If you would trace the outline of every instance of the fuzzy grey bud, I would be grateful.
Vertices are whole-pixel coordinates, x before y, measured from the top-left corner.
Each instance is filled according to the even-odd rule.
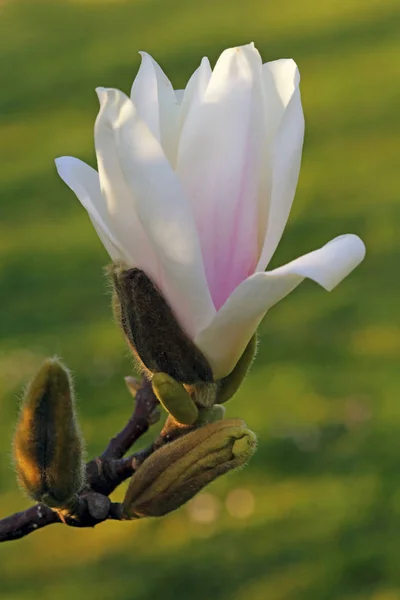
[[[213,382],[212,370],[205,357],[180,327],[169,305],[151,280],[142,270],[134,268],[128,269],[118,263],[114,263],[111,268],[114,293],[113,303],[115,315],[121,326],[133,352],[149,375],[159,372],[166,373],[180,383],[191,384],[198,382]]]

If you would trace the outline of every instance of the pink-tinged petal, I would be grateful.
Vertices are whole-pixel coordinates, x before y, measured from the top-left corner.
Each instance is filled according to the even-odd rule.
[[[129,191],[131,205],[136,214],[157,257],[161,268],[161,276],[154,278],[184,328],[191,337],[210,321],[215,312],[212,303],[205,276],[199,243],[191,208],[177,178],[166,157],[158,141],[141,118],[131,100],[118,90],[99,88],[98,93],[101,105],[99,117],[103,129],[108,132],[107,143],[108,149],[117,162],[125,185]]]
[[[178,129],[179,105],[171,83],[156,61],[147,53],[141,51],[142,63],[132,86],[131,99],[137,109],[140,116],[155,137],[161,144],[167,157],[173,165],[175,163]]]
[[[365,246],[357,236],[351,234],[338,237],[319,249],[303,256],[277,269],[267,272],[254,274],[237,287],[206,329],[200,332],[194,341],[208,359],[216,378],[224,377],[231,372],[266,312],[302,282],[305,277],[313,280],[329,291],[339,283],[362,261],[365,255]]]
[[[304,133],[304,119],[299,88],[296,87],[285,109],[276,134],[273,146],[271,162],[271,188],[264,245],[257,265],[256,270],[261,271],[265,269],[272,257],[280,240],[290,212],[297,185],[300,168]]]
[[[214,303],[217,309],[222,305],[234,288],[254,270],[259,254],[257,235],[258,195],[258,185],[261,166],[261,150],[264,138],[263,123],[264,114],[262,80],[261,76],[262,68],[261,58],[253,44],[224,51],[216,64],[202,101],[189,111],[183,125],[178,150],[177,172],[185,190],[192,203],[200,239],[207,277]]]
[[[272,179],[273,169],[273,155],[276,135],[288,104],[300,82],[300,75],[296,63],[291,59],[281,59],[263,64],[262,70],[265,104],[265,144],[263,150],[263,167],[261,171],[259,198],[258,236],[260,255],[264,245],[271,202]]]
[[[83,206],[87,211],[92,222],[104,246],[113,260],[121,260],[128,262],[131,260],[119,243],[112,232],[113,224],[110,220],[106,203],[102,195],[99,180],[99,176],[96,170],[77,158],[65,156],[56,159],[55,162],[58,174],[68,186],[75,194]]]

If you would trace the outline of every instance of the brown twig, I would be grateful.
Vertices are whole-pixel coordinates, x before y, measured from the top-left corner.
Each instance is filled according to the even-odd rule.
[[[159,416],[157,413],[158,402],[152,390],[151,383],[145,379],[136,394],[136,400],[133,414],[124,429],[115,436],[110,442],[100,458],[103,460],[110,459],[118,459],[125,455],[134,443],[138,439],[148,430],[149,426],[158,420]]]
[[[41,503],[0,520],[0,542],[13,540],[21,538],[41,528],[54,523],[62,523],[75,527],[92,527],[106,520],[123,520],[122,507],[119,503],[112,503],[108,497],[115,488],[132,475],[143,462],[154,450],[159,444],[159,440],[152,444],[147,448],[126,458],[122,458],[135,442],[159,419],[158,402],[152,391],[151,384],[145,379],[137,391],[134,410],[126,426],[112,439],[103,453],[98,457],[88,462],[86,466],[86,482],[85,487],[76,499],[73,511],[57,511]]]
[[[60,516],[50,508],[43,504],[37,504],[24,511],[16,513],[10,516],[5,518],[0,521],[0,541],[6,541],[15,540],[25,536],[41,528],[54,523],[61,522]]]

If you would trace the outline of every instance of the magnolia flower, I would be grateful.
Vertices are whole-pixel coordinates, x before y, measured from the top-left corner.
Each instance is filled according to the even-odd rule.
[[[279,242],[288,218],[298,179],[303,141],[304,123],[299,87],[299,71],[293,60],[283,59],[263,64],[254,44],[225,50],[212,70],[205,57],[184,90],[175,91],[159,65],[145,52],[129,97],[117,89],[97,88],[100,106],[94,132],[98,171],[74,157],[63,157],[56,160],[59,175],[75,193],[87,211],[99,236],[113,260],[122,260],[127,266],[140,268],[152,279],[171,307],[179,324],[209,361],[216,379],[230,374],[266,312],[308,277],[330,291],[361,262],[365,253],[364,243],[355,235],[341,235],[320,248],[276,269],[265,272]]]

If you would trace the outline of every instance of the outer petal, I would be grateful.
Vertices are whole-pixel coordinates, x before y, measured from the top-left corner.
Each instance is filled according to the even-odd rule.
[[[108,215],[108,222],[112,224],[112,233],[119,243],[120,247],[124,249],[128,266],[141,268],[160,286],[161,269],[158,258],[152,246],[136,212],[131,190],[124,178],[115,146],[114,135],[105,115],[104,108],[101,108],[95,123],[95,143],[101,190],[106,203],[106,211]]]
[[[199,243],[190,205],[187,201],[177,178],[166,158],[159,143],[139,116],[132,102],[121,91],[101,88],[98,92],[101,104],[99,123],[102,129],[107,132],[107,148],[117,162],[130,195],[132,207],[142,225],[161,266],[161,275],[156,281],[187,333],[192,336],[209,322],[215,313],[206,281]],[[112,183],[112,172],[107,183]],[[104,148],[100,143],[100,154]]]
[[[129,258],[112,232],[113,224],[110,220],[106,203],[101,192],[99,178],[97,171],[79,159],[72,157],[60,157],[55,160],[57,170],[59,175],[75,194],[89,214],[91,220],[104,246],[113,260],[118,260],[129,261]]]
[[[304,134],[304,121],[299,88],[296,87],[284,112],[274,142],[272,157],[272,172],[271,191],[264,245],[256,269],[263,272],[272,257],[280,240],[290,212],[295,193],[299,175]]]
[[[195,343],[209,360],[216,379],[225,376],[231,372],[268,309],[288,294],[307,277],[315,281],[329,291],[345,277],[363,260],[365,253],[364,243],[357,236],[350,234],[337,237],[323,247],[270,272],[255,274],[238,286],[207,328],[196,337]]]
[[[140,116],[145,122],[153,134],[163,147],[165,153],[171,163],[175,163],[178,129],[179,104],[171,83],[156,61],[147,53],[141,51],[142,62],[138,73],[134,81],[131,92],[131,99],[138,111]]]
[[[260,254],[264,244],[271,201],[273,165],[273,154],[276,135],[287,107],[295,91],[299,87],[300,75],[296,63],[291,59],[281,59],[264,64],[262,68],[262,74],[265,96],[265,140],[262,172],[260,182],[259,205],[259,242]]]
[[[300,76],[298,68],[295,62],[291,59],[282,59],[270,62],[264,64],[262,70],[263,82],[266,94],[266,104],[268,124],[269,125],[267,135],[273,138],[278,128],[285,110],[289,103],[294,92],[299,86],[300,80]]]
[[[179,144],[177,170],[186,192],[193,204],[208,281],[215,306],[219,308],[236,286],[254,270],[258,257],[257,224],[257,198],[263,136],[262,122],[264,114],[261,72],[262,68],[261,59],[253,45],[223,51],[216,65],[202,101],[189,112],[184,123]]]

